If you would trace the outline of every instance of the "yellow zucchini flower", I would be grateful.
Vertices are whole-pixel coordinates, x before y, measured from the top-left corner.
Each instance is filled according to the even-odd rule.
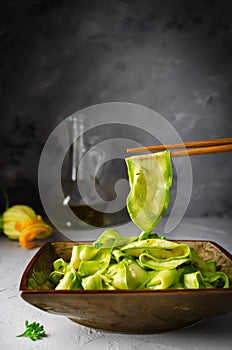
[[[5,210],[2,216],[2,222],[3,230],[4,234],[8,236],[9,239],[15,240],[19,240],[21,247],[31,249],[29,248],[34,248],[37,244],[30,242],[36,239],[40,239],[48,237],[52,234],[52,227],[45,222],[40,215],[36,215],[35,211],[31,207],[24,205],[15,205]]]

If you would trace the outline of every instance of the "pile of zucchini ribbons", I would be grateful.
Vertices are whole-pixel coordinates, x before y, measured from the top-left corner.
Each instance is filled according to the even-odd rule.
[[[142,233],[138,236],[122,236],[116,229],[108,229],[91,245],[73,245],[71,259],[67,262],[60,258],[53,262],[54,270],[50,275],[50,279],[57,290],[63,289],[70,290],[137,290],[146,289],[150,290],[174,288],[179,289],[224,288],[229,288],[229,280],[227,275],[220,271],[216,271],[216,261],[212,260],[205,262],[200,258],[194,249],[185,244],[170,241],[152,232],[154,228],[168,206],[172,181],[172,167],[169,151],[151,154],[147,157],[135,156],[126,159],[131,190],[127,199],[127,209],[132,221],[141,229]]]
[[[182,289],[217,288],[229,288],[229,280],[226,274],[220,271],[216,271],[216,261],[212,260],[205,262],[199,257],[194,249],[185,244],[169,241],[162,237],[158,237],[155,233],[148,236],[143,233],[138,237],[121,236],[115,229],[108,229],[102,233],[98,240],[91,245],[74,245],[72,249],[71,261],[65,262],[61,257],[54,262],[54,270],[50,275],[50,279],[55,285],[57,290],[63,289],[70,290],[76,290],[80,289],[89,290],[112,290],[165,289],[169,288]]]

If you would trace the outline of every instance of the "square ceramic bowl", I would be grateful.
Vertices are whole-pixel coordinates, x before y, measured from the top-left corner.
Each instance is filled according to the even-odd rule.
[[[60,257],[67,261],[70,260],[73,245],[86,244],[91,242],[54,242],[45,244],[35,255],[26,268],[21,279],[20,289],[21,297],[30,304],[49,313],[63,315],[82,325],[102,330],[126,333],[159,333],[179,329],[193,324],[203,319],[232,311],[232,256],[216,243],[208,241],[181,241],[195,248],[197,252],[204,260],[215,259],[220,270],[228,274],[230,281],[230,288],[226,289],[173,290],[111,290],[101,291],[93,290],[89,291],[83,290],[70,291],[66,290],[54,290],[54,286],[49,282],[49,275],[53,268],[53,261]],[[47,283],[47,289],[41,289],[41,283]]]

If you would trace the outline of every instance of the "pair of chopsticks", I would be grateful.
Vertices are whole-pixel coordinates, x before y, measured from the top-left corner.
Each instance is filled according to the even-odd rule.
[[[132,148],[127,149],[127,153],[137,153],[149,151],[154,152],[164,150],[168,150],[177,149],[177,151],[170,151],[171,157],[179,157],[189,155],[187,156],[198,155],[216,153],[224,152],[228,152],[232,151],[232,138],[220,138],[222,139],[208,140],[196,141],[192,142],[188,142],[177,144],[171,144],[151,146]],[[183,150],[178,149],[185,148]]]

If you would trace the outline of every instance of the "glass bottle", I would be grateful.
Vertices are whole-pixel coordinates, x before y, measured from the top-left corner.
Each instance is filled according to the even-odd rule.
[[[88,142],[86,139],[85,126],[86,122],[83,116],[79,115],[80,116],[72,116],[68,118],[71,141],[71,145],[69,151],[69,170],[66,178],[62,180],[62,184],[64,195],[63,206],[68,205],[72,211],[83,223],[98,227],[103,227],[107,224],[104,222],[104,210],[106,203],[99,196],[95,186],[98,182],[96,176],[96,171],[100,163],[104,161],[104,151],[99,147],[89,147]]]

